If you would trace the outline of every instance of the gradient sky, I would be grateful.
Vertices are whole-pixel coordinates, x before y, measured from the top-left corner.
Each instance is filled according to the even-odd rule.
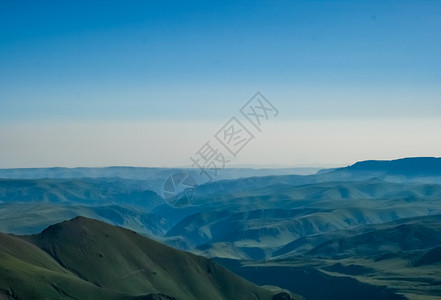
[[[235,164],[278,165],[331,165],[346,164],[365,159],[390,159],[408,156],[440,156],[441,148],[441,1],[113,1],[22,1],[2,0],[0,4],[0,167],[85,166],[123,165],[146,166],[184,166],[189,164],[189,158],[227,122],[251,96],[260,91],[279,109],[279,116],[268,124],[232,163]]]

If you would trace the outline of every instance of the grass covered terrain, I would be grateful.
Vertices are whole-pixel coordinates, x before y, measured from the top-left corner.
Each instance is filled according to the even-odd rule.
[[[211,260],[170,248],[140,235],[132,231],[83,217],[51,226],[39,234],[30,236],[17,236],[0,234],[0,297],[7,299],[131,299],[152,294],[161,294],[181,299],[272,299],[274,292],[257,286],[235,275]]]

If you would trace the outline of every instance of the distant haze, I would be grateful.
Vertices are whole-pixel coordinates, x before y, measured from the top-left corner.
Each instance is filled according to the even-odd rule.
[[[102,166],[117,165],[170,167],[192,165],[189,159],[258,91],[262,92],[280,112],[277,118],[268,120],[260,133],[231,161],[231,165],[278,166],[340,166],[367,159],[391,159],[414,156],[440,156],[441,142],[439,131],[441,127],[441,1],[334,1],[257,1],[250,3],[239,1],[137,1],[128,3],[91,1],[57,2],[47,4],[36,1],[0,1],[0,167]]]
[[[88,166],[111,166],[190,167],[192,163],[190,159],[217,130],[223,124],[219,122],[191,123],[180,122],[166,123],[131,122],[119,123],[109,122],[105,123],[91,122],[75,123],[41,123],[5,125],[0,133],[0,168],[67,166],[65,167]],[[441,149],[441,139],[437,138],[441,124],[440,120],[433,119],[423,120],[372,120],[324,121],[272,122],[234,158],[230,156],[231,162],[225,166],[285,167],[300,166],[315,166],[322,167],[345,166],[361,160],[376,159],[393,159],[412,156],[439,156]]]

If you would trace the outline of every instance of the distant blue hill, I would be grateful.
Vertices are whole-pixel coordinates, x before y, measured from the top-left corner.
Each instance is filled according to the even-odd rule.
[[[429,157],[415,157],[413,158],[406,158],[388,161],[374,160],[370,160],[358,162],[353,165],[347,167],[335,169],[333,172],[339,172],[343,171],[352,172],[361,172],[380,173],[383,175],[392,175],[415,176],[441,176],[441,158]]]

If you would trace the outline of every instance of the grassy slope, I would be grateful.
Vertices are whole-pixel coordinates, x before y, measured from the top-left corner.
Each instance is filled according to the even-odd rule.
[[[272,292],[256,286],[228,271],[212,261],[202,257],[169,248],[159,243],[141,236],[132,231],[90,219],[80,217],[50,227],[40,234],[26,237],[19,237],[2,234],[0,238],[0,295],[11,294],[23,299],[120,299],[153,293],[161,293],[183,299],[271,299]]]
[[[0,294],[9,295],[13,298],[24,299],[67,299],[71,298],[84,299],[118,299],[124,295],[118,293],[101,290],[93,284],[79,278],[72,273],[60,266],[52,257],[42,250],[35,246],[17,237],[3,234],[0,234]]]

